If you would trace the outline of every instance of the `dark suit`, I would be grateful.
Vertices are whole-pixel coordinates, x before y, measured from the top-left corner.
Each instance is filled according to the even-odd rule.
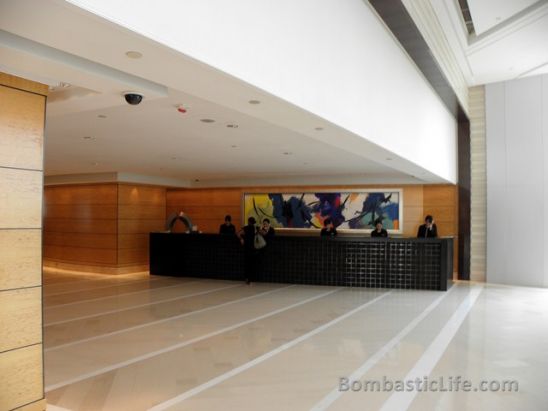
[[[417,238],[437,238],[438,234],[437,233],[437,228],[436,224],[433,224],[429,230],[426,225],[427,224],[424,224],[420,226],[417,234]]]

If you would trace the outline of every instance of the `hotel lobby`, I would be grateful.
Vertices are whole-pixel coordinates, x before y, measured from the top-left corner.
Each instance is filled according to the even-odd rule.
[[[278,410],[548,410],[548,194],[548,5],[547,1],[441,0],[202,1],[0,0],[0,411]]]

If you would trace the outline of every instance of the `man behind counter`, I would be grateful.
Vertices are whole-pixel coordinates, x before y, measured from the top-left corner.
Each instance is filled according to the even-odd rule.
[[[382,237],[386,238],[388,237],[388,233],[387,232],[383,227],[383,225],[382,220],[378,219],[375,223],[375,228],[371,233],[371,237]]]
[[[438,234],[437,233],[437,227],[431,215],[427,215],[425,218],[425,224],[424,224],[420,226],[417,234],[417,238],[437,238]]]
[[[230,214],[225,216],[224,224],[221,224],[219,230],[219,234],[226,235],[235,235],[236,231],[235,227],[231,222],[231,218]]]

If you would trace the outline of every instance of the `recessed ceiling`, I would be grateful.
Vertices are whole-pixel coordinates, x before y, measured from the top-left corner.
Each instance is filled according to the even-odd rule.
[[[444,0],[438,1],[430,0],[431,5],[465,77],[470,86],[509,80],[527,76],[548,73],[548,1],[520,0],[467,0],[476,34],[469,35],[458,2],[454,0]]]
[[[480,35],[484,33],[498,25],[506,22],[513,17],[517,15],[536,3],[540,2],[537,0],[508,0],[504,1],[498,0],[467,0],[474,25],[476,35]]]

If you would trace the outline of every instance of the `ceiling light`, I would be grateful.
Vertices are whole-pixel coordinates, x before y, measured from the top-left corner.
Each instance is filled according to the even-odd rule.
[[[249,100],[248,103],[250,104],[257,105],[261,103],[261,101],[257,100]]]
[[[100,114],[96,117],[103,119],[107,118],[107,116],[103,114]]]
[[[392,161],[392,158],[391,157],[387,157],[386,160],[388,161]]]
[[[100,164],[98,162],[94,162],[93,161],[92,166],[97,166]]]
[[[202,119],[200,121],[204,123],[214,123],[215,121],[215,120],[207,118]]]
[[[227,124],[226,127],[229,128],[238,128],[238,125],[236,124]]]
[[[142,53],[141,53],[137,51],[128,51],[124,54],[126,54],[126,56],[132,59],[140,59],[142,57]]]
[[[231,145],[231,148],[236,148],[239,146],[235,145]]]
[[[321,127],[315,127],[315,130],[317,131],[321,131],[325,128]]]
[[[198,179],[193,180],[196,182],[197,182],[201,181]]]
[[[84,136],[83,139],[86,140],[90,140],[94,138],[91,136]]]
[[[283,155],[290,155],[293,153],[289,152],[283,152]]]
[[[185,114],[187,112],[188,108],[181,104],[176,104],[175,107],[179,113]]]
[[[60,82],[59,85],[59,87],[63,88],[67,88],[71,86],[71,84],[69,83],[64,82]]]

